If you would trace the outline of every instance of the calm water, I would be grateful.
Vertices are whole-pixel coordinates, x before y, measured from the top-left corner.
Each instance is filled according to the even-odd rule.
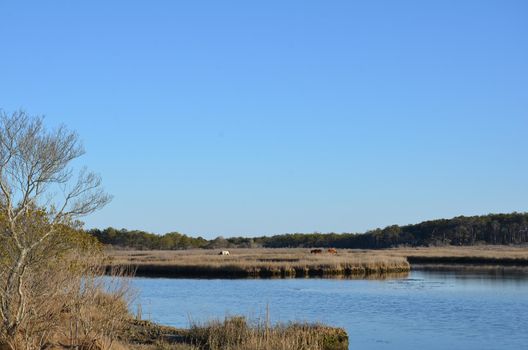
[[[190,319],[198,321],[238,314],[253,318],[264,317],[268,305],[272,321],[317,321],[345,328],[350,336],[350,349],[528,349],[528,278],[516,276],[496,276],[465,274],[422,272],[417,271],[402,279],[375,280],[288,279],[264,280],[211,280],[189,279],[157,279],[137,278],[132,282],[139,292],[138,302],[142,304],[143,316],[157,322],[178,327],[188,327]]]

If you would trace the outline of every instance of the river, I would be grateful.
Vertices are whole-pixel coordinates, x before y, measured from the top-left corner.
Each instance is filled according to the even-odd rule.
[[[134,278],[132,284],[138,292],[138,297],[134,303],[142,305],[143,317],[160,323],[177,327],[188,327],[191,321],[201,322],[213,318],[223,318],[227,315],[244,315],[251,319],[264,318],[268,308],[272,322],[301,321],[316,322],[346,328],[350,339],[350,349],[503,349],[528,349],[528,275],[502,275],[413,271],[407,277],[381,280],[324,279],[190,279]]]

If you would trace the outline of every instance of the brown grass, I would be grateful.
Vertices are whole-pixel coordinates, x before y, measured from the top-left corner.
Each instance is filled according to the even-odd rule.
[[[343,329],[329,327],[317,324],[293,323],[270,326],[268,321],[262,320],[249,322],[243,317],[231,317],[221,321],[216,320],[201,324],[195,324],[190,329],[184,330],[161,326],[145,321],[139,321],[130,328],[137,333],[132,336],[128,335],[128,347],[137,350],[169,349],[192,350],[343,350],[348,349],[348,336]]]
[[[413,268],[417,270],[475,272],[484,272],[496,274],[526,274],[528,271],[528,246],[498,246],[486,245],[484,246],[460,247],[433,247],[411,248],[404,248],[385,250],[385,254],[390,254],[396,256],[405,256]]]
[[[376,278],[395,273],[399,274],[409,272],[411,264],[417,267],[425,264],[430,267],[447,265],[454,266],[485,266],[489,267],[500,266],[528,266],[528,247],[486,246],[456,247],[454,246],[442,247],[399,248],[379,250],[339,249],[337,254],[329,254],[325,249],[323,254],[310,254],[310,249],[296,248],[267,249],[263,248],[253,249],[229,249],[230,256],[218,255],[219,250],[143,251],[128,251],[118,250],[110,251],[108,265],[113,266],[134,266],[139,276],[180,277],[216,277],[233,278],[256,277],[343,277]]]
[[[229,277],[233,278],[250,277],[291,277],[330,276],[364,276],[380,274],[408,272],[410,268],[408,263],[404,257],[360,254],[351,254],[347,251],[340,251],[336,254],[325,253],[321,254],[310,254],[310,249],[230,249],[230,255],[226,256],[218,255],[218,250],[149,251],[110,251],[109,266],[134,266],[137,270],[137,275],[144,276],[189,277]]]
[[[131,318],[128,308],[128,302],[131,295],[126,279],[127,274],[118,267],[111,272],[110,277],[103,279],[105,268],[101,263],[102,257],[96,252],[71,252],[61,257],[57,257],[43,266],[31,270],[30,280],[21,288],[25,293],[24,304],[28,311],[16,332],[9,333],[0,327],[0,349],[7,350],[60,349],[99,350],[118,350],[113,346],[118,334]]]
[[[516,259],[520,261],[528,260],[528,246],[513,246],[491,245],[483,245],[481,246],[457,246],[435,247],[398,248],[379,250],[367,250],[366,252],[372,253],[374,254],[381,253],[385,255],[410,257],[438,257],[442,258],[453,257],[478,258],[485,258],[498,260],[507,259]],[[357,250],[351,250],[352,253]]]
[[[385,250],[384,253],[394,256],[405,256],[414,269],[445,270],[466,270],[470,269],[477,270],[502,269],[506,271],[524,269],[528,266],[528,247],[496,246],[485,246],[459,247],[433,247],[411,248],[404,248]]]

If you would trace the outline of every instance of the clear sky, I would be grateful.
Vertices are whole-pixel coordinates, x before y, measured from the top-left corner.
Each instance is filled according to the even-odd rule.
[[[306,1],[130,1],[1,1],[0,6],[0,107],[9,113],[21,107],[31,114],[44,114],[48,125],[65,124],[79,133],[88,152],[80,162],[102,175],[106,189],[115,198],[105,209],[85,219],[87,227],[141,229],[158,233],[174,231],[207,237],[295,232],[358,232],[391,224],[406,224],[434,218],[528,210],[528,1],[468,1]]]

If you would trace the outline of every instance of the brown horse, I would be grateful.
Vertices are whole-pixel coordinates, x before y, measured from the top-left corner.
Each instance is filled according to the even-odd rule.
[[[312,254],[320,254],[322,253],[322,249],[313,249],[309,252]]]
[[[328,253],[333,254],[337,254],[337,250],[334,248],[329,248],[327,251]]]

